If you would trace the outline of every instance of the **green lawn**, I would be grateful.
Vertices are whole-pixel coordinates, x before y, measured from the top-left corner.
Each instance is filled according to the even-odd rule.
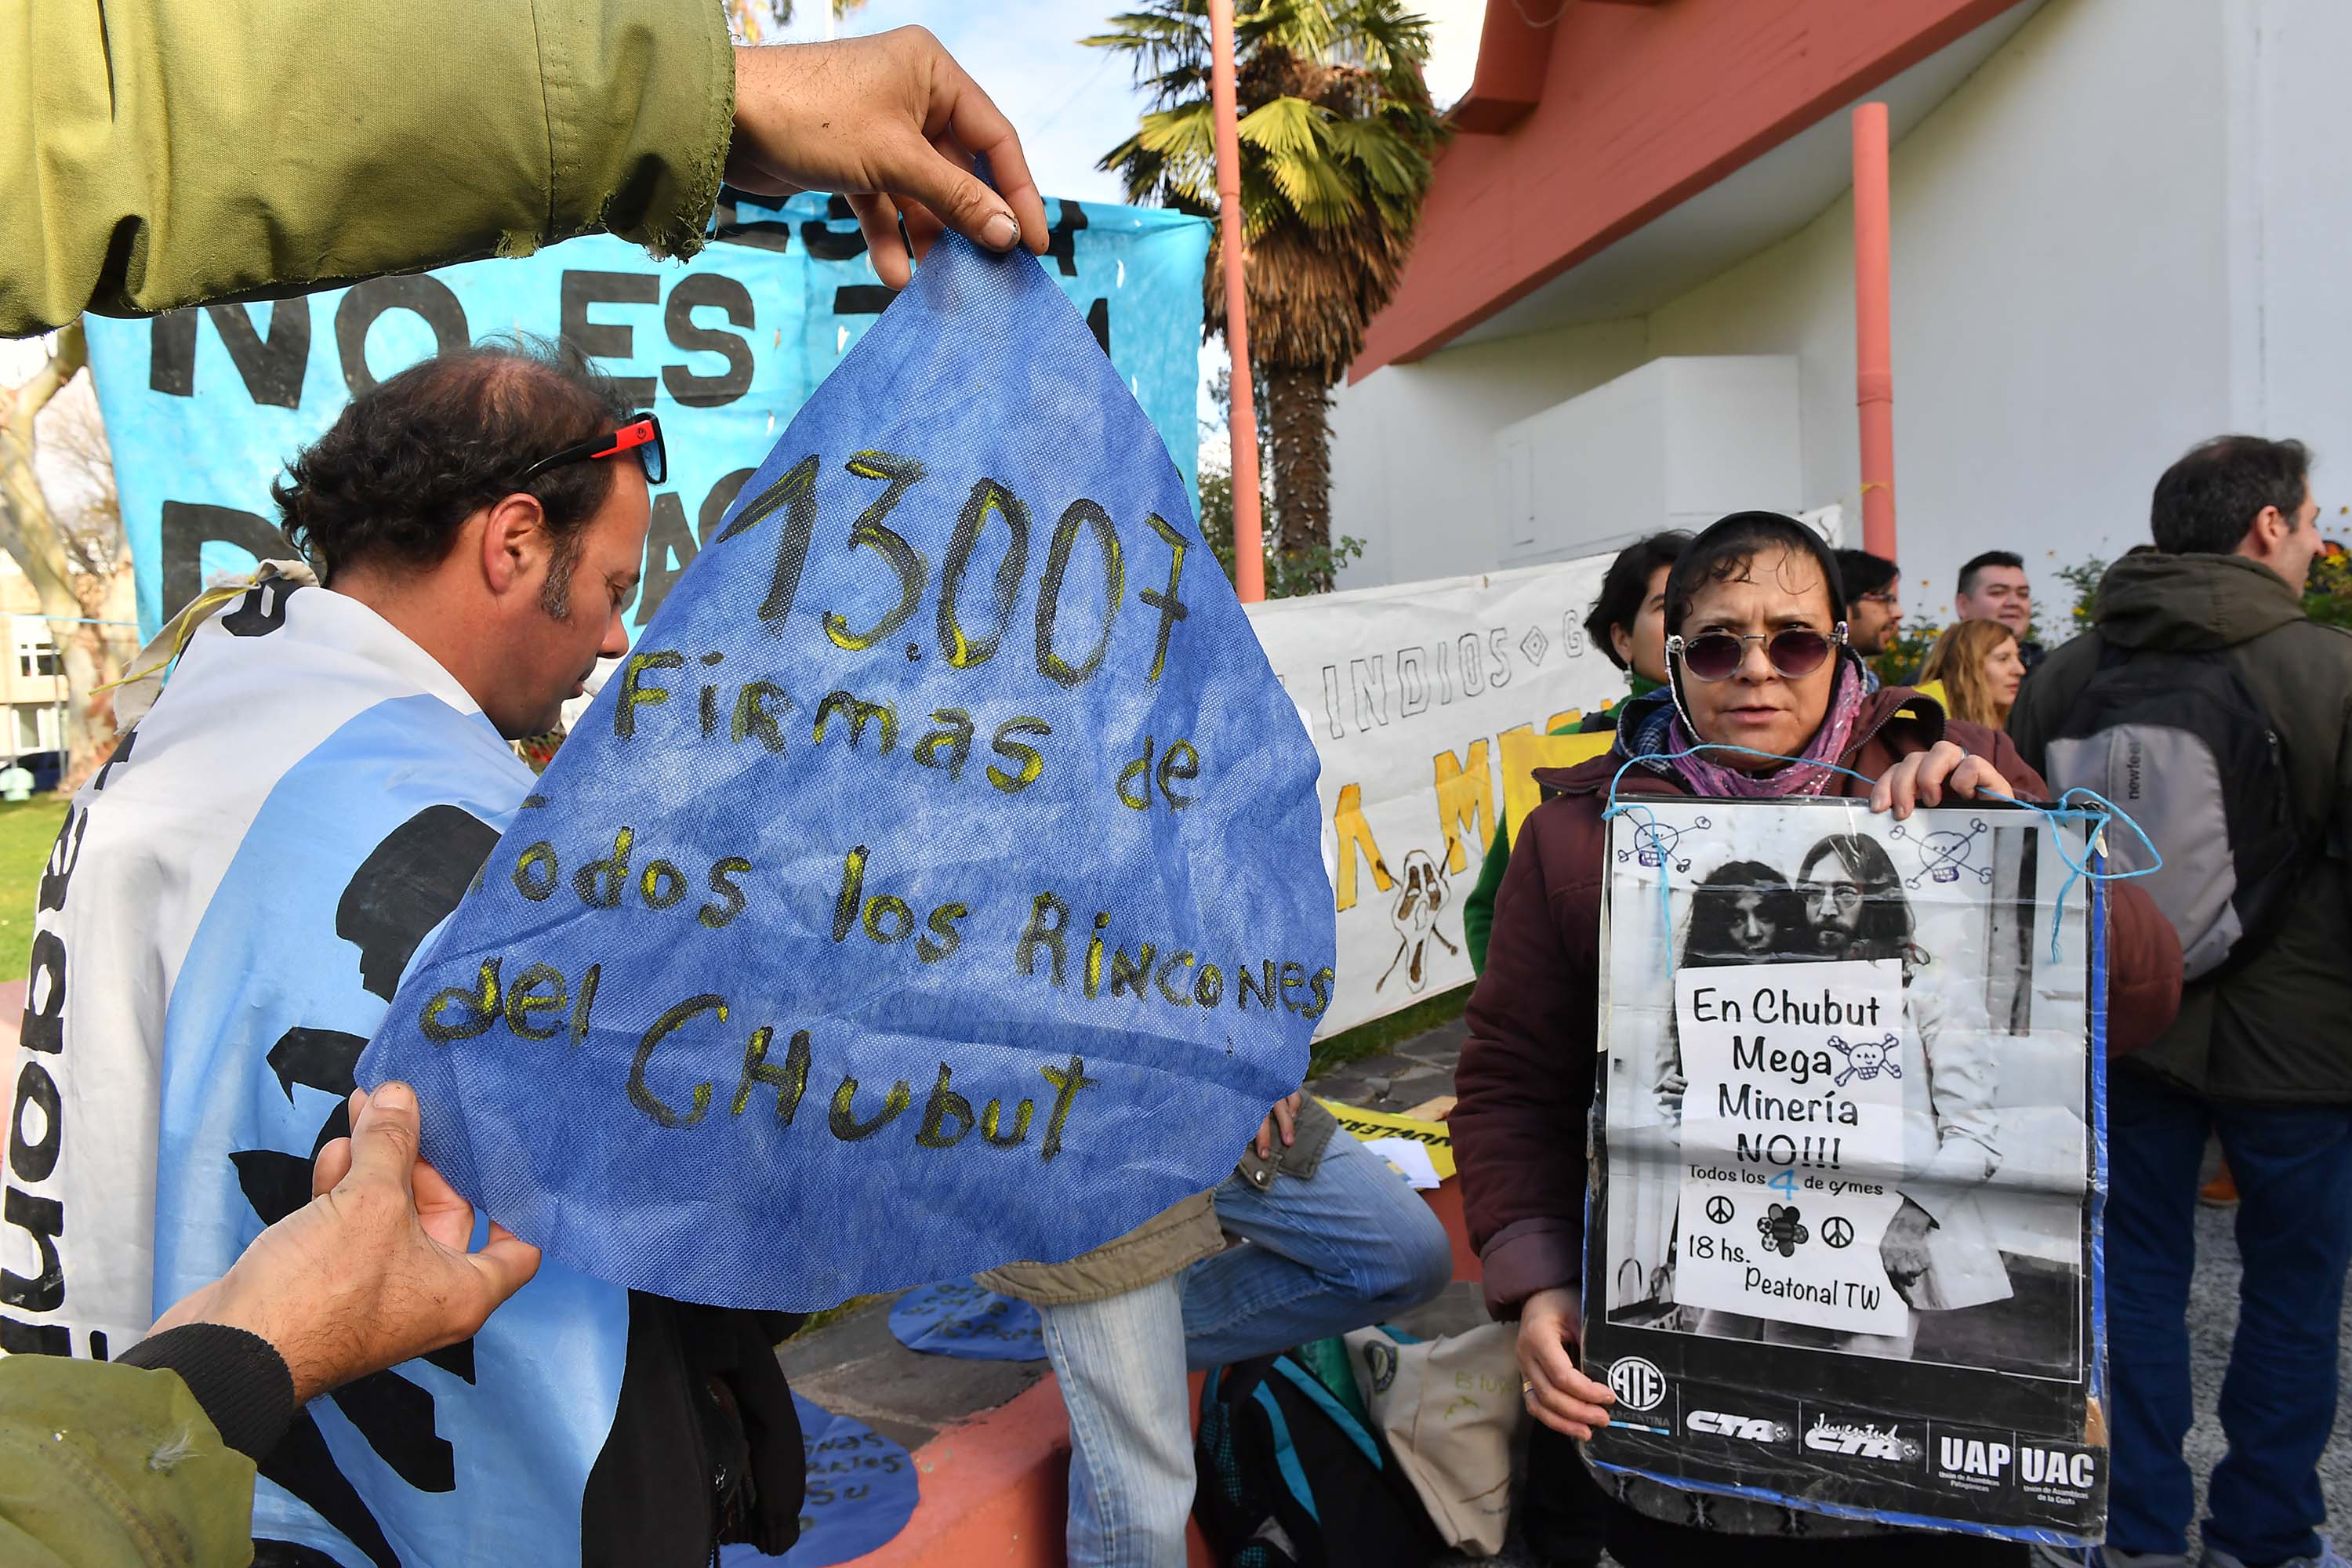
[[[26,802],[0,802],[0,980],[21,980],[27,973],[38,879],[63,820],[68,802],[65,796],[46,794]]]

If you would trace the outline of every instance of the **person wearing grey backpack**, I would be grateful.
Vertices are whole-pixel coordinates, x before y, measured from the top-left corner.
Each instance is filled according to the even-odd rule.
[[[2352,634],[2306,618],[2300,595],[2322,543],[2303,444],[2228,435],[2197,446],[2162,475],[2152,499],[2153,551],[2130,554],[2107,571],[2094,603],[2094,631],[2054,651],[2022,689],[2008,726],[2022,755],[2056,790],[2087,785],[2118,804],[2148,835],[2163,861],[2142,883],[2179,931],[2188,981],[2177,1021],[2157,1042],[2113,1066],[2108,1090],[2109,1191],[2105,1213],[2112,1458],[2105,1568],[2185,1568],[2194,1490],[2182,1444],[2194,1415],[2187,1322],[2201,1160],[2217,1134],[2242,1195],[2235,1233],[2244,1265],[2237,1330],[2218,1412],[2229,1451],[2211,1475],[2200,1562],[2207,1568],[2346,1567],[2317,1528],[2326,1514],[2317,1466],[2335,1427],[2341,1313],[2352,1233],[2352,883],[2343,847],[2352,786]],[[2111,830],[2106,847],[2121,868],[2146,868],[2150,858]]]

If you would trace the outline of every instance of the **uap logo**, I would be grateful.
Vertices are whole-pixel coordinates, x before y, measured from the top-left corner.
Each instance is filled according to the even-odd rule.
[[[1914,836],[1906,824],[1893,827],[1889,837],[1914,842],[1921,861],[1920,868],[1906,879],[1906,886],[1916,889],[1924,878],[1939,884],[1956,883],[1965,870],[1982,883],[1990,883],[1993,868],[1970,863],[1976,838],[1987,830],[1987,825],[1981,818],[1973,818],[1967,833],[1947,829]]]
[[[1883,1072],[1895,1079],[1901,1079],[1903,1074],[1895,1056],[1900,1045],[1900,1038],[1890,1031],[1878,1041],[1846,1042],[1841,1036],[1829,1036],[1824,1044],[1846,1056],[1848,1065],[1833,1078],[1833,1085],[1843,1087],[1852,1079],[1858,1077],[1866,1081],[1874,1079]]]
[[[1666,1384],[1663,1373],[1652,1363],[1641,1357],[1622,1357],[1611,1367],[1608,1380],[1610,1388],[1625,1405],[1633,1410],[1645,1412],[1656,1408],[1665,1398]]]
[[[1633,828],[1632,847],[1617,851],[1617,859],[1622,863],[1633,858],[1643,868],[1655,868],[1670,866],[1676,872],[1688,872],[1691,863],[1689,858],[1677,856],[1676,847],[1681,838],[1693,832],[1709,828],[1711,824],[1706,816],[1693,818],[1689,826],[1682,828],[1668,827],[1652,821],[1638,823]]]

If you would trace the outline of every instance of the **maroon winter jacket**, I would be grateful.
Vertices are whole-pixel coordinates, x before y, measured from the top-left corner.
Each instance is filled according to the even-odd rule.
[[[1598,1042],[1598,943],[1608,791],[1626,758],[1613,753],[1568,769],[1538,771],[1538,781],[1561,793],[1530,813],[1519,830],[1496,900],[1486,968],[1467,1008],[1468,1037],[1456,1071],[1457,1103],[1448,1117],[1471,1238],[1481,1253],[1487,1305],[1497,1317],[1513,1317],[1534,1292],[1581,1280],[1589,1115],[1594,1099]],[[2110,883],[2108,1052],[2120,1055],[2151,1042],[2171,1023],[2179,1003],[2183,968],[2177,932],[2150,900],[2131,883]],[[1887,688],[1865,699],[1841,764],[1875,779],[1899,759],[1947,739],[1991,762],[2021,798],[2048,800],[2048,789],[2002,732],[1946,719],[1937,704],[1908,689]],[[1618,784],[1619,795],[1688,794],[1677,781],[1635,767]],[[1836,774],[1825,794],[1866,798],[1868,785]]]

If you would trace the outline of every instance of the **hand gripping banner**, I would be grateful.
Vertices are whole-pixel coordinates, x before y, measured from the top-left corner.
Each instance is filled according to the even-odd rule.
[[[1076,311],[1028,255],[995,258],[948,239],[794,419],[548,770],[441,933],[409,971],[358,1072],[363,1085],[402,1077],[420,1091],[426,1157],[488,1213],[567,1265],[626,1286],[724,1306],[804,1310],[1024,1258],[1066,1260],[1221,1179],[1272,1101],[1297,1087],[1333,982],[1333,905],[1319,851],[1316,753],[1202,538],[1167,450]]]

